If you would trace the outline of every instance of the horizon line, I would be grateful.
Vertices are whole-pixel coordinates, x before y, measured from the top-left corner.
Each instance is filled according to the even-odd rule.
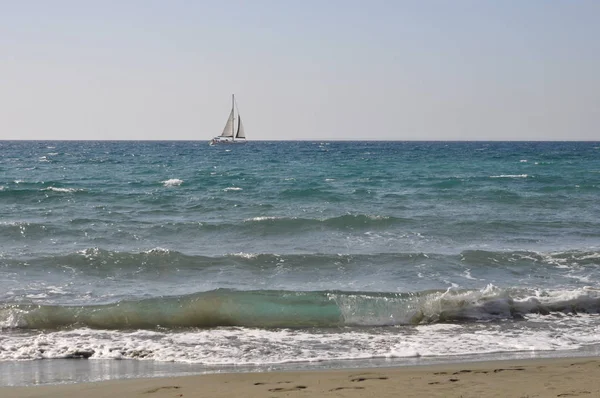
[[[262,140],[247,140],[246,143],[261,142],[495,142],[499,143],[504,142],[572,142],[581,142],[600,143],[600,140],[584,140],[562,139],[550,139],[546,140],[532,139],[507,140],[497,139],[478,139],[472,140],[464,139],[402,139],[398,140],[386,139],[300,139],[279,140],[266,139]],[[200,139],[66,139],[62,138],[60,139],[0,139],[0,142],[210,142],[210,140]]]

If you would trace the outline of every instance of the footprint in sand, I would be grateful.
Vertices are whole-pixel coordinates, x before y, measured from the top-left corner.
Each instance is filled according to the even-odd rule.
[[[360,387],[356,386],[354,387],[339,387],[328,390],[331,391],[335,391],[347,389],[355,389],[353,390],[365,389],[364,387]]]
[[[591,394],[591,392],[587,391],[573,391],[565,393],[559,394],[558,393],[557,397],[564,397],[573,396],[577,396],[585,394]]]
[[[291,383],[291,381],[280,381],[271,384],[287,384]],[[261,382],[257,382],[253,384],[256,385],[263,385],[270,384],[272,383]]]
[[[524,368],[499,368],[494,370],[494,373],[502,372],[503,371],[522,371],[526,369]]]
[[[148,390],[143,393],[149,394],[154,393],[155,393],[161,390],[166,389],[177,389],[182,388],[179,386],[163,386]]]
[[[288,388],[276,388],[270,389],[267,391],[274,392],[286,392],[297,391],[308,388],[305,386],[299,385],[294,387]]]
[[[591,363],[595,363],[598,361],[592,360],[588,361],[584,361],[570,364],[570,366],[575,366],[586,365]]]
[[[359,374],[350,376],[350,381],[353,382],[360,382],[368,380],[386,380],[389,378],[386,376],[384,376],[376,374],[367,373],[365,374]]]
[[[473,371],[467,369],[465,370],[461,370],[453,373],[453,375],[456,375],[464,373],[469,373]]]

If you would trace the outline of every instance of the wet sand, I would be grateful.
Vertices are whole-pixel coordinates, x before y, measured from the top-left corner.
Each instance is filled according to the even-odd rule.
[[[527,360],[511,360],[446,364],[442,365],[383,368],[283,372],[211,374],[192,376],[124,380],[74,384],[25,387],[0,387],[0,396],[4,398],[49,397],[76,397],[81,398],[118,397],[173,398],[182,397],[247,397],[251,398],[304,397],[517,397],[600,397],[600,357]]]

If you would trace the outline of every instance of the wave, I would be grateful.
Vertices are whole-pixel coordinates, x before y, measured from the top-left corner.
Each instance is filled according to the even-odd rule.
[[[342,254],[296,254],[250,253],[240,252],[217,256],[189,255],[176,251],[158,247],[145,251],[136,253],[112,251],[98,248],[90,248],[66,255],[45,256],[22,259],[3,258],[3,263],[6,268],[17,272],[27,267],[33,267],[50,270],[61,270],[67,268],[78,272],[99,275],[111,275],[116,271],[129,271],[138,274],[145,272],[153,273],[175,269],[199,269],[235,267],[248,270],[257,269],[263,270],[274,269],[283,264],[290,268],[310,270],[315,269],[338,268],[340,263],[361,267],[362,265],[379,263],[398,264],[425,260],[436,255],[429,255],[421,253],[389,253],[356,255]]]
[[[263,328],[288,328],[364,326],[374,327],[442,323],[521,319],[530,314],[575,313],[600,313],[600,290],[588,288],[565,291],[547,291],[543,292],[527,289],[502,289],[489,285],[482,290],[466,290],[424,291],[412,293],[385,293],[330,291],[312,292],[258,290],[254,291],[244,291],[221,289],[189,295],[119,302],[105,305],[73,306],[41,305],[6,303],[0,306],[0,327],[7,329],[34,329],[51,330],[82,327],[117,330],[147,329],[210,328],[228,326]]]
[[[333,191],[321,188],[313,188],[310,187],[306,188],[290,188],[282,190],[279,194],[283,199],[288,200],[300,200],[305,199],[324,200],[328,202],[335,202],[335,203],[344,201],[344,195],[337,193]]]
[[[411,222],[407,219],[375,215],[360,215],[345,215],[331,218],[319,219],[288,217],[256,217],[233,223],[216,223],[192,221],[172,222],[150,225],[144,229],[153,236],[171,236],[175,234],[186,234],[241,233],[245,236],[259,234],[265,236],[300,233],[318,231],[325,229],[334,230],[367,230],[382,229],[404,225]],[[48,236],[55,234],[79,235],[81,228],[88,226],[94,228],[109,223],[108,219],[85,217],[75,217],[66,225],[17,221],[10,223],[0,221],[0,236],[13,237],[25,236],[25,233],[32,234],[31,237]],[[71,192],[66,189],[60,192]]]
[[[444,254],[417,252],[403,252],[360,254],[337,254],[323,253],[301,254],[251,253],[240,252],[217,256],[189,255],[173,250],[158,247],[141,252],[123,252],[107,250],[95,247],[64,255],[55,255],[12,259],[8,256],[3,256],[3,266],[16,272],[26,267],[36,267],[46,269],[62,269],[67,267],[78,272],[111,275],[113,271],[130,269],[138,273],[146,271],[154,273],[160,270],[177,269],[197,269],[233,267],[250,270],[255,269],[265,270],[274,269],[285,263],[287,267],[299,270],[338,268],[340,263],[357,269],[377,264],[385,267],[398,268],[409,265],[428,263],[446,268],[451,265],[473,269],[480,267],[492,267],[497,269],[521,267],[533,267],[574,268],[589,267],[595,270],[600,264],[600,251],[560,251],[556,252],[468,250],[455,254]],[[15,235],[23,233],[31,234],[32,225],[17,223],[0,223],[0,232],[3,227],[11,229]],[[45,231],[42,225],[36,225],[38,235]]]
[[[500,175],[493,175],[489,177],[491,178],[526,178],[530,177],[529,175],[525,174],[504,174]]]
[[[349,214],[340,216],[322,219],[291,218],[285,217],[257,217],[245,220],[245,223],[263,226],[268,226],[278,230],[292,230],[296,231],[298,228],[319,226],[323,226],[335,229],[372,228],[382,228],[408,223],[408,219],[386,216],[360,214],[354,215]]]
[[[600,264],[600,251],[568,251],[546,252],[522,251],[512,251],[500,252],[477,250],[467,250],[460,253],[460,259],[463,264],[473,266],[514,266],[523,265],[577,267],[591,266],[596,267]]]
[[[50,186],[41,190],[45,191],[49,191],[65,193],[71,193],[80,191],[84,191],[82,189],[70,188],[58,187]]]
[[[269,235],[294,234],[305,232],[319,231],[325,229],[335,230],[380,229],[405,225],[411,221],[406,219],[388,216],[359,214],[355,215],[348,214],[340,216],[320,219],[312,218],[289,217],[259,216],[246,219],[238,223],[183,222],[171,222],[152,226],[152,233],[158,235],[180,233],[211,233],[216,232],[241,233],[247,236],[251,234]]]
[[[60,183],[44,182],[31,182],[29,183],[17,180],[12,184],[2,185],[2,189],[0,189],[0,197],[4,200],[11,200],[23,201],[21,200],[31,199],[37,202],[41,196],[50,194],[51,193],[62,194],[66,193],[77,194],[87,194],[88,190],[83,188],[61,187]]]
[[[20,239],[26,237],[30,239],[41,239],[47,236],[50,236],[57,233],[57,229],[53,226],[40,223],[19,221],[8,221],[6,222],[0,222],[0,237],[7,239]]]

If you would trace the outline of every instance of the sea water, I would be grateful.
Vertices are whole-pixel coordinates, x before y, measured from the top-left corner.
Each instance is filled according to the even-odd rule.
[[[600,142],[249,142],[244,145],[210,145],[206,142],[64,142],[0,141],[0,366],[3,386],[193,372],[403,364],[508,355],[536,356],[597,354],[600,341]]]

